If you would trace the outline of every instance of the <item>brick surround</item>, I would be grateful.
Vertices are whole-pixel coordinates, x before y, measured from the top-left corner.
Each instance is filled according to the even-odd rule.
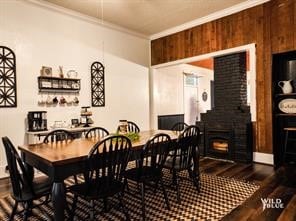
[[[202,142],[202,146],[204,146],[204,152],[206,156],[217,156],[210,151],[209,150],[209,134],[217,133],[217,137],[224,135],[219,135],[219,131],[223,130],[233,134],[229,151],[224,158],[236,161],[250,162],[252,159],[251,124],[251,117],[250,108],[247,104],[247,91],[246,68],[246,55],[245,51],[240,53],[237,53],[214,58],[214,108],[206,113],[201,114],[201,121],[196,123],[204,133],[204,139]],[[218,157],[221,158],[221,153]]]

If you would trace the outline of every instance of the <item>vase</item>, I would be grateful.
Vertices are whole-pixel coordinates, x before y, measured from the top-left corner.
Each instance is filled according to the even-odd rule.
[[[293,93],[291,92],[293,92],[293,88],[291,84],[291,81],[293,80],[288,80],[286,81],[280,81],[278,82],[278,86],[281,87],[283,94]]]

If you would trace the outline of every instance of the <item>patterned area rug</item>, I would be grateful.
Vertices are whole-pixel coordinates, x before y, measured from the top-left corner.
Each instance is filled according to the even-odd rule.
[[[147,220],[210,220],[212,221],[219,220],[243,202],[257,190],[259,186],[252,184],[239,181],[232,179],[205,174],[201,174],[201,192],[199,193],[189,180],[181,180],[181,206],[176,202],[176,194],[173,190],[167,189],[171,207],[171,211],[166,209],[162,192],[159,190],[155,193],[148,189],[146,195],[146,212]],[[117,199],[110,199],[109,203],[112,207],[108,213],[102,213],[103,204],[99,200],[96,205],[96,211],[98,211],[96,218],[98,220],[124,220],[124,216],[120,210],[116,207]],[[129,194],[125,194],[124,201],[129,211],[132,220],[142,220],[140,193],[133,197]],[[53,215],[52,207],[49,203],[33,210],[34,215],[28,220],[51,220]],[[14,200],[9,196],[4,198],[0,199],[0,220],[8,220]],[[76,220],[85,220],[88,214],[88,202],[79,199],[78,206],[75,212]],[[136,185],[130,184],[130,192],[137,192]],[[170,173],[166,170],[165,175],[166,182],[170,182]],[[68,203],[72,203],[72,195],[67,194],[67,199]],[[22,220],[21,216],[17,215],[14,220]],[[72,180],[67,181],[67,185],[71,184]],[[186,177],[188,173],[184,173],[183,176]]]

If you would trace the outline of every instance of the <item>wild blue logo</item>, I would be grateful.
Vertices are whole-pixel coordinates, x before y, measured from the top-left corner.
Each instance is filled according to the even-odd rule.
[[[282,200],[277,198],[278,199],[266,198],[261,198],[261,199],[263,206],[263,212],[266,208],[268,209],[270,208],[275,209],[280,208],[284,208],[284,203],[283,205]]]

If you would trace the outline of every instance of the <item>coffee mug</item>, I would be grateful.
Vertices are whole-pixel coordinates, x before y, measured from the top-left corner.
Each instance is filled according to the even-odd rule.
[[[52,101],[54,103],[52,104],[57,104],[59,102],[57,97],[55,96]]]
[[[63,96],[60,98],[60,104],[64,104],[68,102],[67,101]]]
[[[38,99],[38,105],[42,105],[46,104],[46,101],[43,97],[42,95],[39,101]]]
[[[52,99],[50,95],[48,95],[46,100],[46,104],[51,105],[53,103]]]
[[[75,104],[79,104],[79,100],[78,97],[75,96],[73,100],[74,105]]]
[[[72,105],[73,104],[73,100],[71,98],[69,94],[67,100],[67,105]]]

